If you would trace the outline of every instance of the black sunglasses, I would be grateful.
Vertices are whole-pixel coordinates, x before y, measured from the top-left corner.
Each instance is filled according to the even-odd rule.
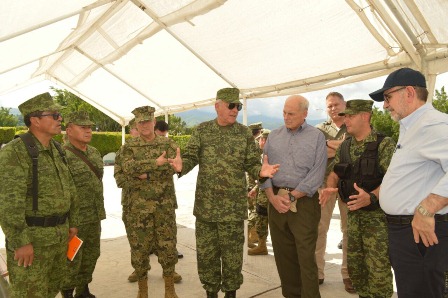
[[[58,120],[60,116],[61,117],[63,116],[59,113],[54,113],[52,114],[43,114],[38,117],[53,116],[51,117],[55,120]]]
[[[228,105],[228,109],[231,110],[235,108],[236,107],[238,111],[241,111],[243,104],[239,103],[229,103]]]

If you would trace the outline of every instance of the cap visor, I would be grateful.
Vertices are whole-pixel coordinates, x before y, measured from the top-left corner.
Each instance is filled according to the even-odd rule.
[[[391,88],[392,87],[387,87],[389,88],[383,88],[369,94],[369,95],[374,101],[379,102],[383,102],[384,100],[384,91]]]

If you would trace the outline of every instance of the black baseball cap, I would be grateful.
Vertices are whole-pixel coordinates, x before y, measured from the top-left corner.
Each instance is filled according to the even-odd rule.
[[[426,81],[424,76],[421,72],[414,70],[410,68],[402,68],[393,72],[387,77],[385,82],[382,88],[376,91],[369,94],[370,97],[375,101],[380,102],[384,101],[383,92],[393,87],[400,86],[415,86],[422,87],[426,88]]]

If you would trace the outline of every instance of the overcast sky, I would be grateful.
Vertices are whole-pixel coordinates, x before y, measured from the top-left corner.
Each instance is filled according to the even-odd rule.
[[[329,92],[334,91],[340,92],[344,96],[346,100],[355,99],[370,99],[368,94],[382,87],[386,77],[381,77],[366,81],[355,83],[318,91],[306,93],[302,94],[310,101],[310,106],[308,114],[308,119],[322,119],[326,118],[325,107],[325,97]],[[258,114],[281,118],[284,102],[287,96],[248,100],[248,109],[249,115]],[[50,82],[43,82],[35,85],[31,88],[17,91],[0,97],[0,106],[7,107],[17,108],[18,99],[25,99],[33,97],[34,95],[49,91]],[[438,76],[435,88],[440,90],[443,85],[448,89],[448,72]],[[213,107],[207,107],[202,109],[213,111]],[[382,104],[375,103],[376,106],[382,108]]]

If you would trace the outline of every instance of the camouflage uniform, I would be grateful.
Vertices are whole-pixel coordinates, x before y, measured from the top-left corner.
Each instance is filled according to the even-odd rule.
[[[185,174],[199,164],[199,170],[197,182],[194,209],[193,213],[196,217],[196,240],[199,277],[206,291],[216,293],[221,289],[227,292],[238,290],[243,281],[242,268],[244,237],[244,221],[247,217],[247,188],[245,176],[246,171],[253,177],[258,177],[261,167],[258,150],[249,128],[237,122],[227,126],[219,126],[216,119],[208,122],[201,123],[193,133],[186,148],[182,154],[183,164],[182,174]]]
[[[32,191],[32,162],[24,143],[20,138],[13,140],[0,150],[0,224],[6,237],[7,263],[11,286],[11,297],[37,297],[42,298],[55,297],[61,285],[62,278],[65,272],[67,245],[69,227],[78,227],[78,211],[76,190],[67,165],[52,141],[46,149],[33,135],[33,137],[39,151],[38,162],[38,211],[32,211],[33,198]],[[33,98],[18,107],[24,115],[37,111],[56,111],[60,108],[52,105],[53,101],[50,94],[46,93]],[[40,226],[28,226],[25,217],[34,217],[61,216],[68,213],[69,218],[62,224],[46,227]],[[32,242],[34,253],[34,260],[31,266],[27,267],[19,266],[14,259],[14,251],[19,248]]]
[[[92,275],[100,254],[101,220],[106,218],[104,206],[103,188],[102,179],[104,171],[103,162],[101,155],[97,149],[87,144],[87,151],[82,151],[78,149],[69,142],[66,146],[83,154],[92,164],[101,177],[99,179],[85,162],[69,150],[66,150],[67,160],[76,186],[79,199],[79,212],[80,216],[78,230],[78,237],[84,241],[75,258],[69,265],[69,273],[62,289],[74,289],[76,286],[76,296],[78,296],[86,290],[86,286],[92,281]],[[94,123],[90,121],[87,113],[83,112],[76,112],[67,116],[65,120],[66,124],[71,123],[78,125],[93,125]]]
[[[166,150],[166,158],[175,158],[177,145],[170,139],[164,137],[156,136],[153,140],[148,142],[139,137],[129,140],[118,152],[114,169],[117,185],[123,188],[122,202],[123,208],[123,220],[125,224],[127,235],[131,248],[131,262],[140,281],[147,278],[147,271],[151,269],[148,258],[152,245],[156,245],[159,262],[162,266],[164,276],[169,276],[173,274],[175,265],[177,261],[176,240],[177,230],[175,216],[176,199],[173,178],[174,171],[168,163],[161,166],[156,166],[156,159]],[[140,180],[137,176],[148,173],[148,179]]]
[[[359,210],[348,212],[348,249],[347,256],[349,275],[358,294],[364,297],[391,297],[393,293],[392,276],[391,267],[388,254],[388,232],[384,213],[379,207],[377,210],[371,211]],[[381,172],[385,173],[391,160],[395,147],[395,143],[391,138],[385,137],[378,147],[378,158]],[[359,158],[366,149],[367,143],[376,141],[377,135],[373,129],[370,134],[362,141],[358,142],[353,138],[351,143],[350,152],[350,156],[353,162]],[[339,163],[341,145],[336,153],[334,164]]]
[[[266,239],[269,233],[268,226],[268,221],[267,210],[269,203],[269,201],[265,192],[258,190],[256,201],[256,208],[257,210],[255,220],[255,225],[257,234],[259,239]],[[262,134],[258,136],[266,139],[271,131],[267,129],[263,129]],[[261,162],[263,157],[263,155],[261,152]],[[259,190],[259,184],[257,181],[257,187]],[[264,210],[266,210],[266,214],[264,214]]]
[[[256,232],[255,230],[257,213],[256,210],[256,198],[258,194],[257,180],[253,179],[247,172],[246,174],[247,186],[248,192],[252,190],[255,186],[257,195],[254,198],[248,197],[248,213],[249,211],[248,220],[249,242],[249,247],[252,247],[254,245],[251,243],[258,241]],[[253,123],[248,126],[252,131],[252,132],[256,131],[255,132],[263,129],[261,122]],[[255,142],[257,148],[258,148],[261,154],[262,152],[259,147],[257,139]],[[254,133],[251,134],[254,136]]]

